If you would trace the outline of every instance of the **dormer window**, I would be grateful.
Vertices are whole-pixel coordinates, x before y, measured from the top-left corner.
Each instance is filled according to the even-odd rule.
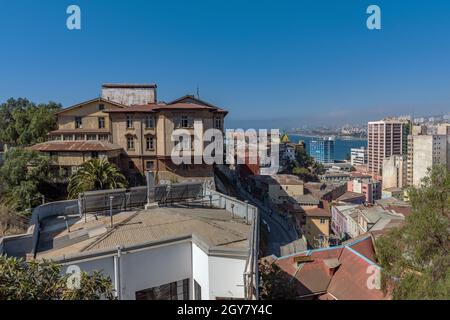
[[[222,119],[220,118],[215,118],[214,125],[216,129],[222,129],[223,125],[222,127]]]
[[[145,121],[145,125],[146,129],[153,129],[155,126],[155,118],[152,116],[148,115],[147,117],[146,115]]]
[[[133,115],[128,114],[127,116],[126,114],[126,121],[127,129],[129,129],[133,128]]]
[[[103,104],[99,104],[98,106],[98,110],[101,111],[103,111],[105,109],[105,105]]]
[[[181,119],[181,124],[182,128],[188,128],[189,126],[189,120],[188,116],[182,116]]]
[[[82,127],[82,118],[80,117],[75,117],[75,128],[77,129],[81,129]]]

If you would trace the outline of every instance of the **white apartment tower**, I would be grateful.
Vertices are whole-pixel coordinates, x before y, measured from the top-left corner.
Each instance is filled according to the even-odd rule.
[[[449,170],[449,150],[450,136],[437,134],[438,135],[413,135],[412,139],[413,141],[413,159],[412,182],[413,186],[420,186],[422,179],[427,176],[429,167],[430,168],[436,165],[445,165]]]

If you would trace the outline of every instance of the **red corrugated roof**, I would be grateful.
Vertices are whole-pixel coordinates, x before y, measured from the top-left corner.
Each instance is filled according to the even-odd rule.
[[[356,300],[377,300],[390,299],[379,289],[373,289],[368,286],[369,279],[373,274],[373,269],[380,269],[374,262],[375,253],[371,236],[365,236],[348,242],[346,245],[302,252],[298,254],[285,257],[278,258],[276,264],[289,275],[296,280],[298,296],[300,298],[305,298],[311,295],[316,295],[316,298],[321,299]],[[310,257],[310,261],[301,262],[298,265],[295,259],[299,257]]]
[[[51,142],[40,143],[31,147],[29,149],[44,152],[85,152],[106,151],[110,151],[119,150],[123,149],[120,146],[103,141],[49,141]]]

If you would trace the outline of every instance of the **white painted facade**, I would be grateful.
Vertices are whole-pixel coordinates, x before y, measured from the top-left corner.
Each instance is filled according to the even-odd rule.
[[[225,257],[212,253],[208,253],[209,249],[199,240],[194,237],[186,237],[183,239],[175,240],[166,243],[137,246],[122,249],[118,260],[118,252],[113,251],[88,254],[57,261],[63,265],[62,273],[66,271],[69,266],[78,266],[82,271],[91,272],[97,270],[110,277],[116,290],[120,288],[119,298],[123,300],[136,300],[136,292],[183,280],[189,279],[189,299],[194,299],[195,295],[194,288],[194,280],[201,286],[201,300],[213,300],[217,298],[245,299],[244,280],[244,274],[246,270],[246,256],[239,252],[234,255],[227,253]]]
[[[415,135],[413,138],[413,177],[412,181],[414,186],[420,186],[422,179],[427,176],[429,167],[430,168],[436,165],[445,165],[449,169],[449,154],[450,136],[444,135]]]
[[[362,147],[364,148],[352,148],[351,151],[351,165],[354,166],[362,166],[367,165],[367,158],[368,160],[367,152],[368,152],[366,148]]]

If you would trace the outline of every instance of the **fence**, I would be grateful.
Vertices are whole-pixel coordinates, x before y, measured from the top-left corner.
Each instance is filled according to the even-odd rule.
[[[149,189],[145,186],[126,189],[104,190],[87,192],[80,194],[79,200],[80,215],[85,215],[88,213],[100,213],[107,212],[111,209],[115,211],[128,211],[144,207],[148,202],[155,202],[161,205],[190,200],[199,199],[203,193],[203,184],[199,183],[182,183],[171,185],[159,185]]]

